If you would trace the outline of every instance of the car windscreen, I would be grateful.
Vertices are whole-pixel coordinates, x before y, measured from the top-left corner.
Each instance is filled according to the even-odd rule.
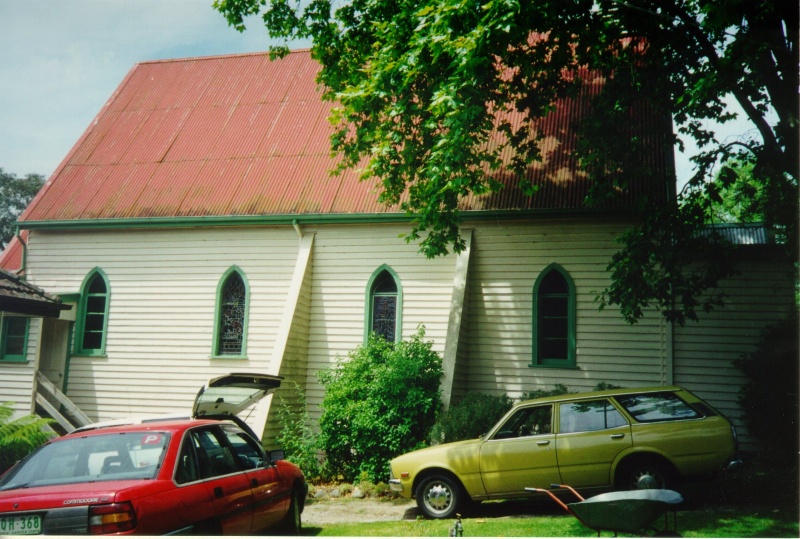
[[[672,392],[633,394],[615,397],[616,401],[634,418],[640,422],[650,422],[695,419],[703,417],[700,413],[691,407]]]
[[[147,431],[141,432],[102,434],[56,440],[40,448],[14,467],[0,479],[0,490],[62,484],[120,480],[147,480],[155,477],[162,464],[170,438],[168,433]]]

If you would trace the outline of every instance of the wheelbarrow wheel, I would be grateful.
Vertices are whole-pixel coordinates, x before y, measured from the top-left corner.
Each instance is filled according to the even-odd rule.
[[[419,486],[416,493],[417,504],[422,513],[429,518],[442,519],[454,517],[467,497],[458,481],[450,476],[443,474],[437,474],[425,478]]]
[[[625,490],[658,489],[669,489],[673,488],[675,482],[674,475],[669,466],[654,459],[640,459],[625,466],[620,475],[618,482],[618,488]]]

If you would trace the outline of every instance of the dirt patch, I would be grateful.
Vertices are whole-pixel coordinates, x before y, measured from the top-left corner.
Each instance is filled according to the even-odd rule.
[[[382,500],[372,499],[358,499],[347,497],[340,498],[309,499],[302,515],[303,525],[335,524],[349,522],[372,522],[402,520],[413,520],[417,518],[418,510],[414,501],[405,499]]]

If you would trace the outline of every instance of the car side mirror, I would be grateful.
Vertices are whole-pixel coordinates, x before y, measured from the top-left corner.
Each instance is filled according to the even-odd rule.
[[[286,460],[285,454],[285,450],[281,449],[276,449],[278,450],[273,450],[269,451],[268,456],[270,461],[274,463],[281,460]]]

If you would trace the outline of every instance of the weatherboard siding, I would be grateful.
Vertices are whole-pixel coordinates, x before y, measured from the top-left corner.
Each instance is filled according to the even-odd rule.
[[[85,276],[97,266],[106,273],[111,291],[106,357],[71,357],[67,394],[93,420],[148,414],[187,412],[200,385],[211,377],[232,371],[273,372],[286,377],[286,385],[278,395],[293,402],[293,381],[303,386],[311,419],[318,419],[324,390],[317,376],[364,342],[368,284],[375,270],[385,265],[396,273],[402,295],[401,336],[408,339],[422,324],[437,353],[445,351],[457,257],[423,258],[416,244],[403,241],[407,224],[300,225],[300,234],[314,234],[310,258],[295,300],[288,297],[303,242],[292,226],[164,229],[77,232],[31,231],[27,261],[29,281],[53,294],[77,294]],[[729,296],[728,307],[702,317],[702,323],[674,329],[652,310],[634,326],[624,322],[616,305],[600,310],[596,298],[611,282],[606,269],[625,224],[608,218],[466,223],[473,229],[463,319],[453,375],[455,400],[470,392],[519,395],[563,383],[572,391],[592,389],[599,381],[629,387],[677,383],[693,390],[742,426],[737,403],[738,389],[745,380],[731,362],[745,351],[752,350],[763,325],[784,315],[794,299],[778,291],[791,289],[779,274],[765,274],[762,266],[744,267],[743,276],[724,283]],[[570,369],[531,367],[533,339],[533,287],[540,273],[555,262],[572,277],[576,294],[576,366]],[[235,264],[246,276],[250,292],[246,359],[211,358],[217,285],[224,272]],[[3,368],[2,394],[28,403],[39,323],[31,324],[28,364]],[[291,321],[280,366],[272,362],[276,343],[289,315]],[[267,440],[277,433],[275,405],[268,418]]]
[[[747,379],[732,363],[745,354],[755,351],[761,334],[767,326],[785,319],[793,305],[791,278],[780,264],[765,264],[769,259],[768,254],[762,260],[742,262],[739,274],[723,282],[719,287],[727,296],[726,305],[710,313],[701,314],[701,323],[687,323],[685,327],[675,329],[674,349],[675,357],[675,382],[693,391],[711,403],[734,422],[743,442],[742,448],[746,450],[757,449],[745,428],[738,402],[741,387],[747,383]]]
[[[29,324],[27,344],[26,361],[0,361],[0,404],[11,403],[14,412],[13,419],[33,413],[33,391],[36,368],[36,352],[40,333],[41,319],[32,318]]]
[[[280,229],[200,229],[114,232],[108,231],[57,233],[38,231],[33,234],[29,246],[28,268],[31,281],[57,294],[78,292],[85,276],[96,266],[107,274],[110,291],[110,304],[105,357],[73,356],[70,361],[68,395],[92,419],[101,420],[145,414],[189,412],[197,390],[210,377],[233,371],[268,371],[298,248],[298,237],[292,228]],[[234,264],[246,275],[250,293],[246,358],[211,358],[217,286],[222,275]]]
[[[501,393],[516,397],[535,389],[549,389],[560,382],[573,390],[592,389],[599,381],[632,387],[665,383],[662,366],[666,360],[666,347],[662,345],[666,328],[658,316],[651,312],[636,325],[630,326],[622,321],[616,306],[600,311],[595,298],[610,282],[606,269],[611,256],[619,248],[615,239],[623,229],[623,224],[606,221],[540,221],[533,226],[529,223],[503,223],[475,227],[469,284],[469,355],[467,391]],[[552,263],[560,265],[573,279],[576,296],[576,368],[531,367],[533,339],[533,287],[540,273]]]
[[[349,352],[365,342],[365,312],[370,278],[377,269],[385,265],[395,271],[402,296],[402,325],[400,333],[404,339],[414,334],[420,324],[426,328],[425,340],[434,342],[433,347],[439,354],[443,353],[449,315],[455,259],[451,256],[427,260],[417,252],[418,245],[404,242],[400,235],[408,231],[407,225],[367,226],[350,225],[338,227],[319,227],[316,231],[314,250],[314,267],[311,289],[310,327],[308,353],[307,395],[312,418],[320,417],[318,405],[324,394],[317,373],[332,367],[338,358],[346,359]]]

